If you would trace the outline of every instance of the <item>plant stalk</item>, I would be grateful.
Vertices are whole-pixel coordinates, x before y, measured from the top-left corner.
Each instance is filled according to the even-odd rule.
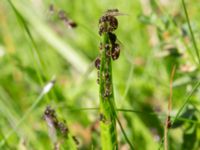
[[[111,48],[105,49],[106,45],[110,45],[109,37],[108,33],[103,33],[102,38],[102,44],[103,48],[101,52],[101,62],[99,76],[99,82],[100,86],[99,90],[100,102],[100,119],[101,135],[101,139],[102,149],[105,150],[113,150],[118,149],[117,138],[116,123],[115,110],[114,95],[113,91],[112,74],[112,68],[111,57],[107,57],[109,56],[107,54],[111,53]]]

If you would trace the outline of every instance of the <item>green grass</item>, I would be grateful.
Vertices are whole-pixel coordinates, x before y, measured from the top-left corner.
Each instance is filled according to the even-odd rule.
[[[74,149],[102,149],[102,147],[116,146],[120,149],[131,149],[133,145],[136,150],[151,150],[164,149],[163,143],[164,129],[167,111],[167,105],[170,93],[170,76],[172,68],[176,64],[176,71],[173,84],[172,109],[171,113],[172,127],[168,129],[168,148],[177,150],[190,149],[196,150],[199,146],[199,126],[200,122],[199,113],[200,108],[199,81],[199,54],[200,16],[198,12],[200,5],[196,0],[163,1],[153,0],[148,3],[139,0],[117,1],[112,0],[108,1],[87,0],[75,1],[65,0],[53,1],[1,0],[0,5],[0,149],[5,150],[9,149],[18,150],[27,149],[34,150],[53,149],[54,145],[52,141],[46,121],[42,117],[47,106],[54,108],[60,122],[65,122],[70,132],[69,144],[66,140],[62,148],[73,143],[72,135],[76,137],[79,142]],[[99,54],[99,44],[102,38],[98,33],[98,21],[107,9],[116,8],[128,15],[118,16],[119,26],[115,32],[121,45],[121,51],[119,59],[112,62],[112,84],[113,88],[112,102],[106,105],[108,112],[104,112],[101,96],[99,100],[99,86],[96,82],[97,78],[97,71],[92,63]],[[70,18],[78,24],[77,28],[69,29],[58,16],[57,12],[61,9],[65,10]],[[112,127],[114,132],[110,133],[103,129],[106,125],[99,121],[99,112],[107,114],[112,121]],[[57,81],[48,91],[44,92],[44,88],[54,79]],[[49,6],[52,2],[57,11],[52,15],[49,11]],[[103,132],[111,135],[105,139],[100,137]],[[114,105],[113,109],[110,104]]]
[[[100,51],[101,59],[100,70],[99,75],[100,73],[99,82],[99,86],[100,108],[100,114],[101,118],[102,118],[100,122],[101,130],[101,141],[102,149],[105,150],[113,150],[118,149],[117,135],[116,126],[115,110],[114,93],[112,79],[112,70],[111,57],[107,57],[106,53],[108,52],[109,50],[111,54],[111,49],[110,47],[107,51],[104,47],[106,47],[106,45],[110,45],[108,33],[103,33],[102,38],[102,44],[103,48],[101,53]]]

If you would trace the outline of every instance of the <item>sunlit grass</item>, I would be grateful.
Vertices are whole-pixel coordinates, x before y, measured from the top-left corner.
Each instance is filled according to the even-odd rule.
[[[116,8],[127,15],[118,17],[120,24],[116,32],[121,48],[120,58],[112,63],[114,96],[116,105],[115,116],[123,128],[117,125],[117,140],[119,149],[130,149],[129,141],[136,149],[147,150],[163,149],[163,145],[164,127],[167,111],[167,105],[170,93],[170,77],[172,66],[176,65],[177,69],[174,77],[171,116],[172,126],[169,130],[169,138],[168,145],[169,149],[181,149],[185,148],[196,149],[199,145],[199,97],[199,66],[198,62],[199,32],[200,25],[198,20],[200,17],[198,13],[200,6],[196,1],[170,1],[153,0],[148,2],[138,1],[87,1],[50,1],[2,0],[0,4],[0,108],[0,149],[53,149],[54,146],[49,135],[48,127],[42,116],[47,106],[54,108],[61,122],[65,120],[70,131],[79,141],[78,149],[101,149],[99,119],[99,88],[96,82],[97,77],[93,62],[99,54],[98,50],[101,38],[98,34],[98,19],[107,9]],[[77,28],[69,29],[59,18],[57,12],[64,9],[68,16],[78,24]],[[42,92],[46,84],[50,83],[53,77],[56,81],[54,85],[47,93]],[[57,11],[51,14],[49,10],[50,3],[54,5]]]

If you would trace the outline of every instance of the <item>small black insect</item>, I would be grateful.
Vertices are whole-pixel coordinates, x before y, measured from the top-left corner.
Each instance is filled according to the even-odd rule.
[[[106,81],[108,81],[110,78],[110,76],[108,72],[107,73],[106,71],[105,76]]]
[[[65,11],[64,10],[60,10],[58,13],[58,17],[63,21],[64,21],[64,22],[69,28],[73,28],[77,27],[77,24],[73,21],[71,19],[70,20],[68,16],[67,18],[67,15]]]
[[[108,32],[112,32],[117,29],[118,25],[118,23],[117,19],[116,19],[114,14],[109,12],[106,12],[99,20],[99,33],[101,36],[103,32],[107,33]]]
[[[120,45],[116,43],[114,43],[112,47],[112,59],[115,60],[119,58],[120,54]]]
[[[105,123],[106,121],[106,117],[101,113],[100,112],[99,119],[99,120]]]
[[[104,97],[109,97],[111,94],[111,92],[109,88],[107,86],[104,93]]]
[[[100,71],[97,71],[97,77],[100,78]]]
[[[125,14],[118,11],[120,10],[116,9],[108,9],[105,13],[105,15],[110,16],[117,16],[128,15],[126,14]]]
[[[105,44],[105,50],[109,50],[110,48],[109,44]]]
[[[108,33],[110,41],[112,45],[115,43],[117,38],[115,34],[110,32]]]
[[[95,66],[99,71],[100,69],[101,61],[99,57],[97,57],[95,61]]]
[[[118,13],[119,11],[119,10],[115,8],[116,9],[108,9],[106,12],[106,14],[111,13]]]
[[[58,124],[58,122],[55,112],[56,111],[49,106],[47,106],[45,111],[44,114],[43,118],[45,119],[49,126],[57,126]]]
[[[118,25],[118,20],[113,16],[108,16],[108,21],[110,26],[108,28],[108,32],[112,32],[117,29]]]
[[[111,51],[109,49],[107,52],[106,50],[106,55],[107,57],[111,57]]]
[[[96,81],[98,85],[99,83],[100,85],[100,81],[98,77]]]
[[[77,27],[77,23],[73,22],[75,21],[69,20],[68,22],[68,26],[71,28],[76,28]]]
[[[107,57],[110,57],[111,55],[110,46],[111,45],[107,44],[105,46],[105,52]]]
[[[66,16],[67,16],[65,11],[64,10],[60,10],[58,13],[58,17],[62,20],[68,20]]]
[[[55,9],[53,4],[50,4],[49,7],[49,11],[52,15],[55,11]]]
[[[171,128],[171,117],[169,115],[167,118],[167,128]]]
[[[100,52],[103,48],[103,45],[101,41],[100,43],[99,48]]]
[[[66,125],[62,122],[59,122],[58,127],[63,135],[68,136],[69,130]]]
[[[72,136],[73,140],[75,141],[76,145],[79,145],[79,143],[78,139],[74,136]]]

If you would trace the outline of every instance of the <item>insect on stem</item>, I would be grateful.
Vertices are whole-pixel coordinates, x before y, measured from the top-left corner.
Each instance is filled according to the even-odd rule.
[[[95,67],[97,68],[98,72],[98,78],[97,80],[99,84],[100,107],[100,117],[101,135],[102,149],[105,150],[111,150],[118,149],[117,137],[116,124],[116,112],[114,98],[112,79],[112,59],[113,61],[118,59],[120,54],[120,47],[118,43],[116,43],[117,39],[117,37],[114,32],[118,27],[118,21],[116,17],[116,16],[120,15],[118,9],[113,9],[111,10],[107,10],[104,15],[100,17],[99,22],[99,36],[100,34],[102,40],[100,44],[100,55],[95,61]]]

